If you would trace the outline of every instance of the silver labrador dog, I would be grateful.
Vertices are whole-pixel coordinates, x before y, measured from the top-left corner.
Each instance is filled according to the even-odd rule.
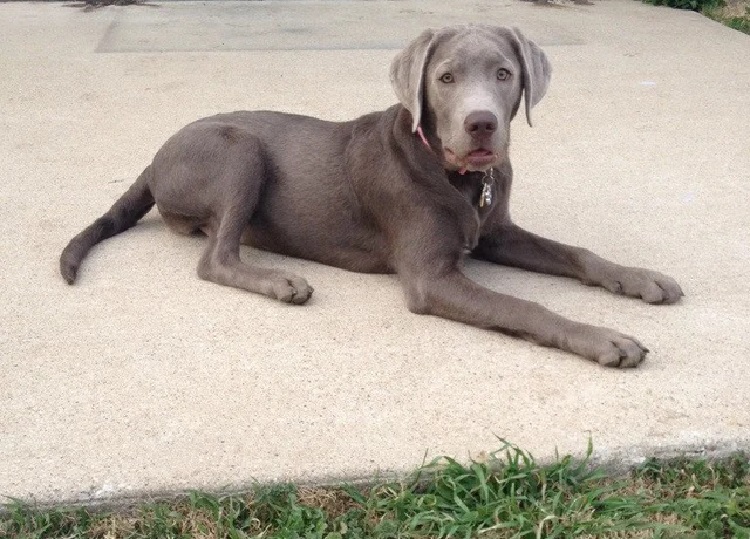
[[[67,283],[74,283],[82,259],[95,244],[131,227],[156,204],[167,225],[180,234],[204,233],[209,239],[196,271],[201,278],[297,304],[307,302],[313,291],[304,278],[282,270],[261,268],[240,261],[240,243],[360,272],[397,272],[411,312],[431,314],[529,339],[539,344],[560,348],[612,367],[638,366],[649,351],[634,338],[613,330],[568,320],[537,304],[491,291],[469,280],[460,270],[465,254],[494,262],[568,277],[653,303],[670,304],[678,301],[683,293],[674,279],[650,270],[622,266],[605,260],[586,250],[542,238],[513,225],[509,212],[512,171],[509,159],[510,124],[522,104],[529,124],[531,109],[544,97],[552,72],[544,52],[516,29],[482,25],[465,25],[425,31],[393,59],[390,78],[400,104],[347,122],[336,123],[303,116],[263,111],[222,114],[195,121],[172,136],[125,194],[105,214],[71,240],[59,259],[61,272]]]

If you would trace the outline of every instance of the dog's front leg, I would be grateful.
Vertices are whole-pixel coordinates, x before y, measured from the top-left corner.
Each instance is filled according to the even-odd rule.
[[[538,304],[494,292],[473,282],[456,269],[440,275],[430,274],[401,274],[410,311],[421,314],[430,314],[524,338],[542,345],[559,348],[580,355],[609,367],[635,367],[643,361],[648,350],[633,338],[609,329],[575,322],[554,313]]]
[[[480,239],[479,243],[473,254],[477,256],[500,264],[518,267],[533,271],[575,278],[588,285],[604,287],[612,292],[640,298],[649,303],[658,303],[669,304],[677,302],[683,295],[681,288],[674,279],[660,273],[642,268],[628,267],[613,263],[600,257],[586,249],[562,244],[533,234],[511,223],[500,226]]]

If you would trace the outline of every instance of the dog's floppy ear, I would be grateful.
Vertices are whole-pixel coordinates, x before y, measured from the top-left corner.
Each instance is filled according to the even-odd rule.
[[[525,104],[525,111],[528,124],[532,126],[531,115],[531,109],[545,96],[551,77],[551,66],[545,54],[537,44],[523,36],[519,29],[514,27],[511,31],[523,72],[523,88]]]
[[[390,78],[393,89],[401,104],[412,114],[412,132],[416,131],[421,121],[421,117],[424,93],[424,71],[437,41],[435,31],[429,28],[407,45],[405,49],[396,55],[391,64],[390,71]]]

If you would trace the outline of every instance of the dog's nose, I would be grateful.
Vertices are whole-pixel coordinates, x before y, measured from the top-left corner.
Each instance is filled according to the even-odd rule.
[[[497,128],[497,119],[496,115],[489,111],[485,110],[471,112],[465,119],[464,124],[465,131],[473,137],[477,137],[491,135]]]

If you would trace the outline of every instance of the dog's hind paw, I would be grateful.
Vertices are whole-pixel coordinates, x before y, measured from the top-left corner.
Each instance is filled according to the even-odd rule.
[[[290,275],[286,277],[275,279],[272,284],[273,296],[277,299],[283,302],[295,304],[304,304],[312,296],[314,289],[308,284],[306,280],[300,277]]]

